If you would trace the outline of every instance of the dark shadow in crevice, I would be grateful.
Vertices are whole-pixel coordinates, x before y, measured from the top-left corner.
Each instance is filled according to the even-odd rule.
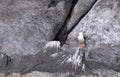
[[[78,1],[79,0],[72,0],[71,3],[73,4],[71,4],[69,12],[61,28],[58,32],[54,39],[55,40],[57,40],[61,42],[61,46],[62,45],[64,44],[67,37],[68,36],[67,31],[67,24],[71,17],[72,13],[73,10],[75,6]]]
[[[54,39],[55,40],[62,42],[61,43],[61,47],[64,43],[65,44],[67,38],[70,33],[77,25],[87,14],[91,9],[93,6],[97,1],[97,0],[94,1],[91,5],[86,11],[83,15],[81,15],[79,19],[72,25],[70,26],[72,26],[68,31],[67,28],[67,24],[69,21],[71,17],[72,13],[73,10],[75,6],[79,0],[73,0],[72,3],[68,16],[67,15],[66,19],[63,24],[61,28],[58,32]]]

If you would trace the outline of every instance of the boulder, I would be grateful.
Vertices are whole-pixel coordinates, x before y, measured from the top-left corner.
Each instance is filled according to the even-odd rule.
[[[85,1],[79,0],[33,0],[35,1],[29,0],[1,0],[0,7],[0,72],[11,73],[15,72],[19,72],[23,74],[28,72],[37,71],[47,72],[51,73],[56,73],[60,72],[65,73],[70,72],[70,74],[79,74],[83,72],[86,73],[93,73],[98,74],[103,72],[104,74],[107,72],[110,74],[115,73],[120,71],[120,35],[120,14],[119,16],[120,10],[120,1],[118,0],[96,0],[88,0],[83,0]],[[77,35],[79,32],[83,32],[85,37],[85,47],[84,49],[80,49],[78,48],[78,44]],[[60,41],[63,45],[61,48],[60,45]],[[57,40],[58,41],[53,41],[53,40]],[[63,42],[65,42],[66,41],[65,45]],[[81,9],[78,8],[81,7]],[[80,17],[79,15],[80,12]]]
[[[116,71],[120,71],[120,20],[120,1],[118,0],[98,0],[97,2],[87,15],[84,17],[69,35],[66,42],[66,45],[63,45],[64,50],[66,50],[70,52],[76,52],[76,48],[78,47],[77,34],[80,32],[84,32],[85,39],[86,43],[85,54],[86,63],[86,67],[88,67],[92,70],[89,71],[96,69],[106,69],[110,70],[111,69]]]
[[[34,56],[38,53],[41,53],[39,54],[40,56],[44,47],[48,42],[53,40],[57,34],[68,14],[72,3],[72,0],[0,0],[0,72],[4,72],[8,73],[13,72],[25,72],[29,70],[31,70],[37,65],[41,64],[41,59],[39,58]],[[39,60],[39,59],[40,59],[40,63]],[[49,64],[48,62],[47,65]]]
[[[54,39],[54,38],[58,31],[61,27],[69,11],[69,7],[71,6],[71,1],[73,0],[68,1],[68,0],[33,0],[35,1],[29,0],[0,0],[1,4],[0,2],[0,52],[3,52],[10,56],[15,55],[13,54],[22,55],[34,55],[42,50],[42,49],[46,43]]]

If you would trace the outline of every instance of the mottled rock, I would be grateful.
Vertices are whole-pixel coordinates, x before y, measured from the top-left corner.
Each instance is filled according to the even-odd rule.
[[[8,74],[14,72],[19,72],[23,74],[26,73],[23,77],[41,76],[41,74],[37,73],[27,73],[35,70],[45,72],[60,72],[66,73],[64,76],[63,74],[63,77],[67,77],[67,73],[65,72],[68,72],[73,73],[76,77],[80,77],[76,75],[79,74],[83,72],[86,73],[92,72],[94,75],[94,73],[98,75],[101,73],[105,74],[107,69],[108,74],[110,74],[109,70],[113,72],[115,75],[116,71],[120,71],[120,35],[120,14],[119,16],[120,10],[120,1],[118,0],[98,0],[97,2],[92,9],[89,7],[93,6],[93,5],[96,0],[87,0],[81,1],[83,0],[76,0],[73,4],[74,0],[33,0],[35,1],[27,0],[1,0],[0,7],[0,72],[4,72]],[[85,36],[86,48],[84,49],[78,49],[77,33],[79,32],[84,32]],[[44,75],[46,74],[44,73],[43,76],[50,77],[59,77],[59,74],[54,76],[51,74]],[[60,43],[63,39],[67,43],[63,45],[61,49],[60,44]],[[16,73],[15,73],[9,76],[12,77],[17,76],[19,77],[21,75]],[[69,35],[66,41],[64,38],[64,34],[67,38],[66,34],[69,34]],[[61,39],[56,39],[56,35],[58,35],[58,38],[61,37],[59,38]],[[72,4],[76,5],[74,7],[70,4]],[[58,40],[56,41],[51,41],[55,39]],[[80,23],[77,25],[78,21]],[[78,8],[80,7],[81,9]],[[80,12],[80,17],[79,15]]]
[[[69,73],[52,73],[44,72],[34,71],[29,73],[23,74],[23,75],[19,73],[15,73],[7,75],[3,74],[5,73],[0,73],[0,77],[119,77],[120,75],[119,76],[120,73],[113,73],[109,72],[110,73],[112,74],[108,75],[99,73],[99,75],[95,75],[89,74],[91,75],[87,74],[89,75],[80,75],[70,76]],[[103,72],[108,74],[108,72],[106,72],[105,71]]]
[[[31,71],[35,66],[41,64],[41,59],[39,63],[39,59],[41,58],[35,57],[35,53],[36,55],[39,51],[39,56],[42,55],[41,53],[44,47],[48,42],[53,40],[58,32],[67,16],[68,12],[69,12],[72,0],[0,0],[0,72],[4,72],[8,73],[15,72],[25,72],[29,70]],[[49,64],[47,61],[47,65]],[[40,56],[43,58],[45,57]]]
[[[68,46],[65,45],[62,47],[70,51],[75,51],[76,47],[78,46],[77,39],[76,40],[78,32],[84,32],[86,41],[86,46],[85,50],[87,65],[93,69],[104,68],[108,69],[112,69],[116,71],[120,71],[120,37],[120,13],[120,1],[118,0],[98,0],[97,2],[87,15],[83,18],[75,28],[70,34],[68,37],[67,42],[66,42]]]
[[[10,56],[15,54],[22,55],[35,54],[40,51],[41,51],[45,44],[49,41],[53,40],[55,36],[60,28],[69,11],[69,7],[71,4],[71,2],[67,0],[57,0],[59,1],[51,0],[33,0],[35,1],[29,0],[0,0],[1,4],[0,2],[0,52],[3,52]]]
[[[3,53],[0,53],[0,71],[7,67],[10,62],[11,62],[11,58],[7,55]]]
[[[69,34],[76,26],[79,22],[89,11],[96,2],[98,0],[73,0],[72,3],[72,5],[70,9],[70,12],[69,12],[67,17],[63,24],[62,28],[61,28],[55,38],[55,40],[59,40],[61,43],[62,46],[65,42]]]

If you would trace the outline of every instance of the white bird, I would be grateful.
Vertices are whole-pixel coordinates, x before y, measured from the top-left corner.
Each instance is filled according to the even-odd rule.
[[[79,32],[78,35],[77,39],[78,39],[79,44],[79,48],[84,48],[85,47],[85,43],[84,40],[85,42],[83,32]]]
[[[47,43],[44,47],[44,51],[45,53],[47,49],[56,48],[58,52],[58,49],[60,49],[60,44],[62,44],[58,41],[51,41]]]

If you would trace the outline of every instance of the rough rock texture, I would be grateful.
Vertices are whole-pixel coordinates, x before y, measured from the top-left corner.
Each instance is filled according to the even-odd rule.
[[[25,0],[1,0],[0,7],[0,72],[3,72],[7,74],[14,72],[19,72],[23,74],[29,72],[35,71],[39,71],[53,73],[60,72],[65,73],[62,77],[69,77],[66,75],[68,71],[72,77],[81,77],[76,74],[84,73],[90,73],[101,76],[101,74],[108,74],[108,77],[112,75],[116,75],[117,77],[116,73],[120,71],[120,34],[120,14],[119,16],[120,10],[120,1],[118,0],[83,0],[85,1],[79,0]],[[86,49],[78,49],[77,32],[84,32],[85,36],[86,44]],[[61,48],[60,45],[61,39],[67,42]],[[26,77],[31,75],[36,76],[28,73]],[[66,34],[69,35],[66,41]],[[50,77],[50,76],[54,77],[53,75],[47,76]],[[51,41],[55,39],[56,41]],[[60,77],[58,76],[54,75],[56,77]],[[58,36],[56,40],[57,34]],[[95,1],[96,3],[94,6]],[[94,5],[92,9],[91,8]],[[79,15],[80,12],[80,17]],[[65,39],[64,37],[65,34]]]
[[[68,77],[68,74],[66,73],[51,73],[43,72],[33,71],[33,72],[21,75],[20,73],[15,73],[7,75],[3,74],[5,73],[0,73],[0,77]],[[92,77],[90,76],[99,77],[94,75],[86,76],[88,75],[84,76],[76,76],[79,77]]]
[[[68,12],[69,12],[69,8],[71,4],[71,0],[70,1],[66,0],[58,0],[60,1],[52,0],[33,0],[35,1],[29,0],[0,0],[0,52],[3,52],[10,56],[15,54],[22,55],[35,54],[40,51],[41,51],[45,44],[49,41],[53,40],[55,36],[60,28],[66,17]]]
[[[91,70],[100,69],[112,69],[116,71],[120,71],[120,13],[120,1],[118,0],[99,0],[94,6],[88,14],[84,17],[70,34],[68,37],[67,41],[67,45],[64,45],[63,48],[68,51],[76,51],[76,48],[78,45],[76,38],[77,38],[77,33],[80,32],[84,32],[86,41],[85,55],[86,57],[86,66],[90,68]]]
[[[39,51],[39,55],[43,55],[41,53],[45,44],[54,39],[58,31],[61,27],[69,12],[71,5],[72,0],[0,0],[0,72],[8,72],[6,73],[14,72],[25,72],[29,70],[42,63],[40,59],[40,63],[39,61],[40,57],[35,57],[35,56]]]
[[[46,45],[45,44],[54,39],[58,32],[61,27],[61,26],[65,26],[62,23],[66,21],[66,17],[68,17],[69,12],[72,12],[71,8],[73,8],[72,6],[76,4],[79,1],[77,0],[37,0],[33,1],[29,0],[24,1],[22,0],[5,0],[1,0],[0,16],[1,16],[0,21],[0,30],[1,28],[0,37],[1,49],[0,51],[2,55],[1,56],[0,62],[1,64],[2,62],[0,71],[9,73],[12,72],[19,72],[23,73],[34,70],[49,71],[55,71],[61,67],[60,62],[61,62],[65,59],[64,58],[68,56],[68,53],[64,52],[60,48],[57,50],[59,55],[55,56],[56,50],[56,48],[50,48],[45,49],[46,53],[44,53],[44,49],[42,48]],[[66,67],[61,66],[63,67],[62,70],[64,70],[64,72]],[[85,8],[83,6],[87,4],[85,3],[81,8]],[[64,63],[62,64],[66,66],[68,66],[64,64]],[[85,9],[87,9],[86,6]],[[83,9],[82,12],[84,11]],[[60,57],[63,56],[62,58]],[[51,56],[52,54],[52,58]],[[58,68],[57,66],[58,64]]]
[[[70,32],[76,27],[79,22],[89,11],[96,2],[98,0],[73,0],[71,8],[69,13],[65,21],[64,22],[62,27],[59,31],[55,38],[55,40],[59,40],[63,46],[63,44],[64,44]]]
[[[24,74],[16,73],[5,75],[4,73],[0,73],[0,77],[120,77],[120,73],[109,72],[105,72],[104,70],[104,74],[100,74],[99,72],[99,75],[92,75],[86,74],[88,75],[82,75],[70,76],[69,73],[54,73],[42,72],[35,71],[28,73]],[[108,73],[112,73],[109,75],[107,75]]]

